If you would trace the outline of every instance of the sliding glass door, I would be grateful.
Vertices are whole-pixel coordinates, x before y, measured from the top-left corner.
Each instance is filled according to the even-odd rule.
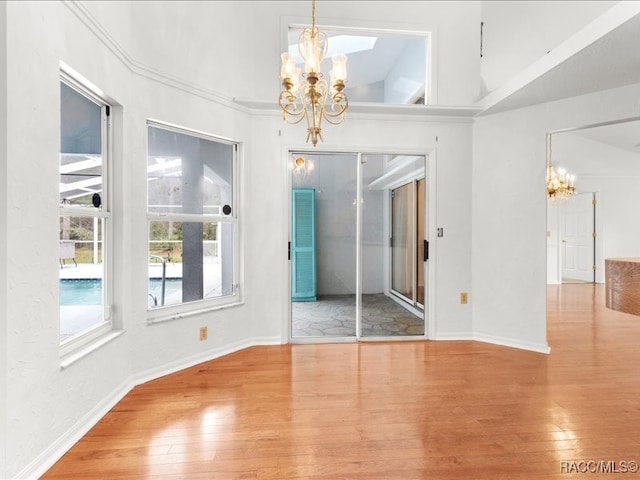
[[[425,157],[373,154],[340,154],[292,152],[290,156],[291,174],[291,338],[297,340],[330,338],[393,337],[415,335],[424,335],[425,263],[417,261],[426,233],[425,194]],[[398,184],[408,176],[418,179],[405,185]]]
[[[416,181],[416,246],[417,254],[415,258],[415,265],[417,282],[416,285],[416,294],[415,298],[417,305],[424,309],[425,301],[425,264],[428,258],[428,249],[426,237],[426,179],[422,178]]]
[[[412,305],[421,309],[424,307],[424,296],[425,286],[424,263],[426,259],[425,228],[425,179],[423,178],[400,186],[391,190],[391,232],[391,287],[392,293]]]
[[[413,303],[415,278],[415,246],[412,240],[415,235],[415,195],[414,184],[410,183],[391,190],[391,289],[394,294]]]
[[[357,300],[356,267],[357,261],[356,242],[357,154],[322,154],[301,153],[292,155],[291,198],[291,269],[292,338],[319,337],[356,337],[356,312]]]

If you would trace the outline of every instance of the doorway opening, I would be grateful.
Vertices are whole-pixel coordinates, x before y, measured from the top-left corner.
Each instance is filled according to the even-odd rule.
[[[426,155],[404,155],[291,151],[289,157],[291,180],[290,262],[291,266],[291,341],[352,340],[387,337],[391,339],[425,337],[425,305],[429,301],[426,292],[427,262],[424,256],[427,237],[427,196]]]
[[[628,220],[636,216],[635,207],[640,200],[640,191],[636,188],[640,175],[640,116],[548,132],[548,143],[553,139],[554,162],[576,175],[575,183],[578,193],[567,199],[547,203],[547,284],[576,283],[605,283],[605,258],[640,258],[640,226]],[[592,271],[587,271],[590,263]]]

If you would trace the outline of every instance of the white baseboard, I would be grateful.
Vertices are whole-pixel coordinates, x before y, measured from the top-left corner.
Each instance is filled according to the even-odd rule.
[[[154,367],[133,376],[132,379],[134,386],[136,386],[191,367],[201,363],[209,361],[249,347],[265,345],[280,345],[282,342],[280,337],[255,337],[223,345],[213,349],[202,352],[196,355],[180,359],[158,367]]]
[[[128,378],[106,398],[83,416],[68,430],[21,471],[17,474],[16,479],[36,479],[41,476],[50,468],[72,447],[130,391],[134,386]]]
[[[136,386],[149,381],[240,350],[254,346],[267,345],[281,345],[283,340],[279,337],[259,337],[247,339],[229,344],[182,359],[133,375],[127,379],[106,398],[82,417],[65,433],[21,471],[14,479],[27,480],[36,479],[43,475],[49,469],[117,404],[123,398]]]
[[[470,332],[437,332],[435,338],[432,340],[439,341],[465,341],[474,340],[474,335]]]
[[[462,332],[439,332],[434,339],[436,341],[454,341],[469,340],[488,343],[507,347],[547,354],[550,354],[550,347],[546,344],[538,344],[529,342],[525,342],[515,339],[484,334],[480,333]]]
[[[549,354],[551,350],[548,344],[541,344],[521,341],[521,340],[504,337],[501,337],[479,333],[474,333],[474,340],[502,346],[537,352],[538,353]]]

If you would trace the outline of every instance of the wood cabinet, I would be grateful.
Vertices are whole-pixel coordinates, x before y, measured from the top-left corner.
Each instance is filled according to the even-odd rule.
[[[640,258],[613,258],[611,259],[605,259],[606,306],[612,309],[635,315],[640,315]]]

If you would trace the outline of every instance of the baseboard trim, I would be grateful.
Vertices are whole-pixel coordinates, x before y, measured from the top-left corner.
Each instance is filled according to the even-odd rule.
[[[16,479],[35,479],[39,478],[49,469],[94,426],[135,386],[127,379],[106,398],[92,409],[75,423],[68,431],[46,449],[25,468],[17,474]]]
[[[245,339],[218,347],[192,356],[174,361],[159,367],[154,367],[134,376],[133,379],[134,386],[136,386],[194,366],[250,347],[268,345],[280,345],[282,342],[280,337],[257,337],[255,338]]]
[[[279,337],[258,337],[246,339],[228,344],[182,359],[169,363],[157,368],[152,368],[128,378],[107,397],[76,422],[72,427],[21,471],[14,478],[21,480],[28,480],[40,478],[48,470],[92,428],[120,401],[136,386],[141,384],[223,356],[250,347],[266,345],[281,345],[283,340]]]
[[[549,354],[551,350],[548,344],[542,344],[523,341],[516,339],[479,333],[475,333],[473,337],[474,340],[497,345],[540,353]]]
[[[439,341],[467,341],[474,340],[474,335],[470,332],[437,332],[435,338],[432,340]]]
[[[505,337],[501,337],[479,333],[463,332],[441,332],[443,333],[438,333],[434,339],[436,341],[476,341],[496,345],[547,354],[550,354],[550,347],[546,344],[538,344]]]

